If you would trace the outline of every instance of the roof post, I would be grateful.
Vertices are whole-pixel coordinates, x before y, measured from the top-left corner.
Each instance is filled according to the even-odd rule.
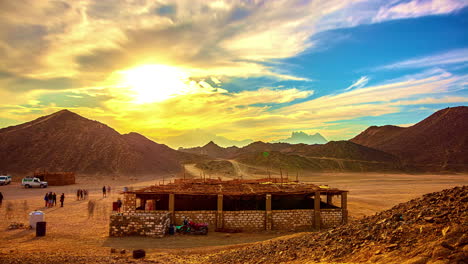
[[[266,207],[265,222],[265,229],[268,231],[272,229],[272,200],[271,202],[272,197],[271,194],[266,194],[266,202],[265,209]]]
[[[169,193],[169,204],[168,209],[169,207],[169,212],[171,215],[171,224],[175,224],[175,194],[171,193],[170,195]]]
[[[315,229],[320,230],[321,217],[320,206],[320,191],[316,191],[315,193],[314,200],[314,225]]]
[[[342,218],[342,224],[346,224],[348,219],[347,201],[347,192],[342,192],[341,195],[341,200]]]
[[[223,227],[223,196],[222,194],[218,194],[217,199],[217,213],[216,224],[216,228],[218,228],[222,229]]]
[[[333,205],[332,199],[333,201],[333,195],[328,193],[327,194],[327,204],[329,205]]]

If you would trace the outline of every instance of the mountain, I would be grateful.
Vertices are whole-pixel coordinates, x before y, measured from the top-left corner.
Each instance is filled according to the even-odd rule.
[[[159,140],[159,141],[164,143],[175,149],[182,147],[185,148],[192,148],[202,146],[212,141],[213,142],[222,147],[228,147],[233,146],[242,147],[254,141],[249,139],[243,140],[232,140],[222,136],[218,136],[209,132],[199,129],[190,131],[186,132],[180,135],[174,136]]]
[[[438,111],[415,125],[406,128],[391,126],[375,127],[370,127],[352,139],[352,142],[387,152],[399,156],[406,166],[412,166],[427,171],[468,171],[468,107],[464,106],[448,108]]]
[[[181,153],[166,146],[152,141],[137,133],[122,135],[106,125],[96,121],[92,121],[67,110],[63,110],[20,125],[0,129],[0,168],[10,173],[29,174],[37,170],[64,171],[72,171],[82,174],[132,174],[174,173],[181,170],[181,162],[191,158],[189,154]]]
[[[281,143],[300,144],[300,143],[307,144],[324,144],[328,142],[320,133],[317,133],[313,135],[310,135],[304,132],[300,131],[298,132],[292,132],[292,133],[291,137],[285,139],[281,139],[273,141],[271,142],[274,143]]]
[[[212,158],[229,158],[235,154],[239,149],[240,148],[234,146],[226,148],[221,147],[212,141],[201,147],[189,148],[179,148],[179,151],[182,152],[208,156]]]

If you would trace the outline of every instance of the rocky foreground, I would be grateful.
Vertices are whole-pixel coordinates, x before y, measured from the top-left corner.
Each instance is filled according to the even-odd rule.
[[[96,245],[83,252],[78,252],[71,247],[67,247],[47,253],[37,254],[37,249],[26,252],[0,253],[0,263],[222,263],[364,263],[390,263],[423,264],[427,263],[448,264],[461,264],[468,263],[468,186],[463,186],[424,195],[423,197],[400,204],[390,209],[334,229],[311,233],[302,233],[247,245],[215,250],[203,249],[194,249],[190,253],[160,252],[149,252],[144,260],[133,260],[128,251],[123,255],[119,252],[111,253],[109,248]]]
[[[422,264],[427,263],[468,263],[468,186],[464,186],[424,195],[423,197],[400,204],[390,209],[374,215],[325,232],[301,234],[287,239],[281,239],[255,244],[242,249],[222,252],[212,256],[207,260],[212,263],[271,263],[294,262],[300,263],[309,262],[355,262],[404,263]]]

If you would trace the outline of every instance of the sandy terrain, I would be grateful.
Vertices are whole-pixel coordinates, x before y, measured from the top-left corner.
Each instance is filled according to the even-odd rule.
[[[50,187],[46,189],[24,189],[16,182],[7,186],[0,186],[0,190],[5,197],[0,213],[0,242],[2,246],[0,250],[0,261],[20,255],[24,252],[33,252],[51,254],[84,256],[88,255],[105,256],[110,256],[110,248],[125,249],[146,248],[148,252],[168,257],[172,254],[184,255],[202,251],[216,251],[221,247],[264,240],[288,234],[282,233],[241,234],[224,234],[212,232],[206,237],[202,236],[177,236],[158,239],[133,237],[125,238],[108,238],[108,220],[112,201],[116,200],[119,195],[116,190],[122,190],[122,186],[145,186],[161,181],[161,178],[146,177],[127,181],[120,177],[114,180],[80,178],[77,184],[70,186]],[[301,175],[299,180],[320,184],[327,184],[333,187],[349,190],[348,204],[350,215],[354,217],[359,217],[389,208],[398,203],[407,201],[425,193],[437,191],[455,186],[468,185],[468,175],[413,175],[391,174],[357,174],[343,173],[341,174],[315,174]],[[16,230],[7,230],[7,226],[13,221],[27,223],[27,213],[36,209],[42,210],[46,213],[47,229],[47,236],[37,239],[33,230],[20,229]],[[63,191],[66,196],[65,207],[44,208],[43,194],[48,191],[56,192],[59,196]],[[96,200],[97,206],[93,216],[89,218],[87,207],[88,201],[76,201],[76,191],[79,187],[90,190],[90,200]],[[113,186],[112,194],[106,198],[102,197],[101,189],[104,184]],[[13,212],[7,212],[8,203],[13,204]],[[166,182],[170,177],[165,177]]]

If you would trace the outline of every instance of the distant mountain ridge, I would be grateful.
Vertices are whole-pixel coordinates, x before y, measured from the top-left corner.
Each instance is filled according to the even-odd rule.
[[[270,142],[273,143],[280,143],[299,144],[324,144],[328,142],[320,133],[316,133],[312,135],[310,135],[304,132],[300,131],[298,132],[292,132],[292,133],[291,137],[285,139],[281,139]]]
[[[397,156],[404,162],[405,166],[417,168],[426,171],[468,171],[468,107],[464,106],[453,107],[440,110],[416,124],[407,128],[392,126],[388,126],[378,127],[374,126],[370,127],[349,141],[359,144],[384,151]]]
[[[37,170],[64,171],[72,171],[84,174],[137,174],[172,173],[181,171],[181,162],[197,157],[190,154],[179,152],[161,144],[156,143],[137,133],[121,134],[104,124],[87,119],[68,110],[63,110],[20,125],[0,129],[0,168],[10,173],[29,174]]]
[[[199,129],[195,129],[197,130],[188,131],[180,135],[169,137],[159,140],[159,141],[163,142],[173,148],[177,149],[181,147],[186,148],[192,148],[205,145],[210,142],[213,142],[222,147],[229,147],[233,146],[242,147],[249,144],[254,141],[250,139],[240,140],[235,140],[229,139],[225,137],[216,135],[207,131]]]

